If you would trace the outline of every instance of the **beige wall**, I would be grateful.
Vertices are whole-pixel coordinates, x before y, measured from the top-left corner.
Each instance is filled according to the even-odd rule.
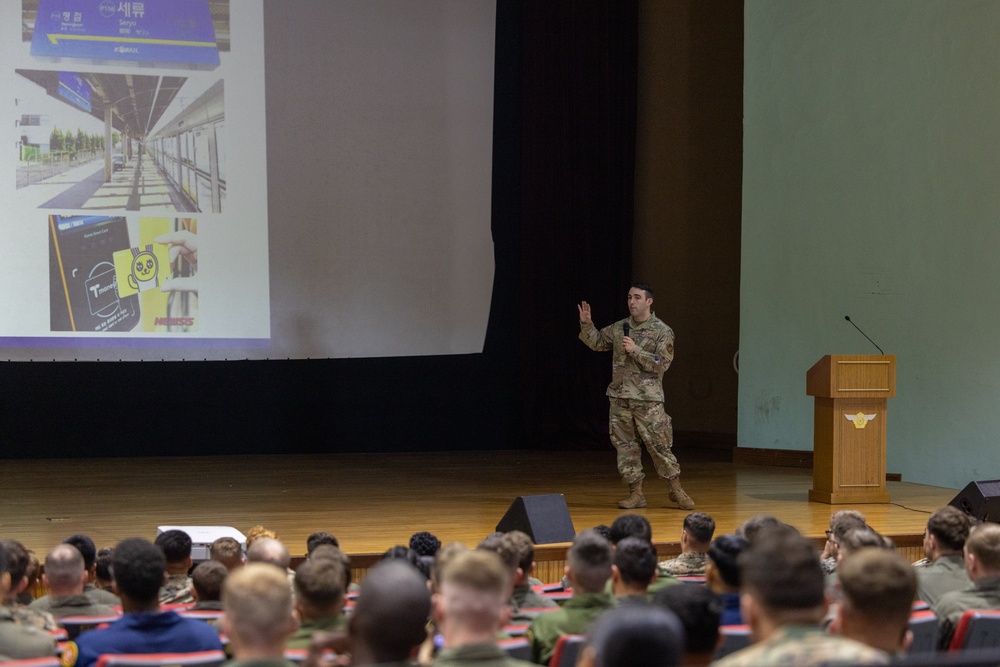
[[[737,374],[731,365],[739,343],[739,299],[742,160],[743,3],[730,0],[646,0],[640,3],[638,120],[636,170],[636,212],[633,278],[649,282],[657,289],[654,311],[673,328],[677,337],[675,361],[664,380],[667,410],[673,417],[678,444],[736,443]],[[709,438],[695,438],[694,434],[712,434]]]

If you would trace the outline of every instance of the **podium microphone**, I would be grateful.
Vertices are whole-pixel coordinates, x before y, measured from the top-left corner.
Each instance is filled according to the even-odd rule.
[[[883,350],[863,331],[851,320],[849,316],[845,315],[845,320],[852,324],[852,326],[856,329],[870,342],[878,349],[881,354],[885,354]]]

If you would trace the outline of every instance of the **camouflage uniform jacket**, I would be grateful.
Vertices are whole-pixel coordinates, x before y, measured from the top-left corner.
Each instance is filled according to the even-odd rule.
[[[822,569],[825,574],[830,574],[836,571],[837,563],[836,558],[832,557],[830,558],[822,559],[821,562]]]
[[[944,593],[932,607],[932,611],[937,615],[940,621],[939,630],[939,647],[943,650],[947,649],[962,614],[967,610],[994,609],[1000,609],[1000,578],[982,578],[965,589]]]
[[[690,552],[680,554],[677,558],[658,563],[658,576],[672,576],[676,577],[689,576],[704,576],[708,557],[707,552]]]
[[[515,586],[513,593],[513,600],[519,610],[525,608],[544,608],[557,607],[558,603],[553,600],[544,597],[535,592],[530,585],[522,585],[520,586]]]
[[[97,603],[112,606],[119,606],[122,604],[120,598],[110,591],[98,588],[92,584],[86,584],[84,588],[84,595]]]
[[[758,667],[762,665],[782,665],[800,667],[810,667],[823,664],[876,665],[888,664],[890,659],[888,654],[856,641],[839,636],[828,634],[816,626],[785,626],[766,639],[729,655],[712,663],[712,667]]]
[[[531,646],[532,660],[541,665],[547,664],[553,653],[559,636],[565,634],[583,634],[597,617],[604,611],[615,606],[615,598],[605,593],[575,595],[565,602],[561,609],[541,614],[533,620],[526,634],[526,638]]]
[[[0,606],[0,654],[10,659],[25,659],[51,657],[55,655],[56,647],[53,637],[46,631],[36,627],[17,623],[9,607]]]
[[[294,634],[287,640],[286,647],[289,649],[308,649],[310,644],[313,633],[321,631],[327,632],[335,630],[347,629],[347,619],[345,615],[341,613],[333,616],[312,619],[302,622]]]
[[[61,628],[52,614],[42,609],[15,604],[6,606],[6,610],[15,624],[34,627],[50,632]]]
[[[191,582],[191,578],[185,574],[170,575],[164,587],[160,589],[159,600],[160,604],[183,604],[195,602],[190,590]]]
[[[450,648],[444,648],[434,660],[433,667],[538,667],[531,663],[510,657],[502,649],[492,642],[485,642]]]
[[[944,593],[969,588],[972,584],[966,572],[962,553],[942,555],[932,563],[916,570],[918,586],[917,591],[917,599],[925,602],[933,607]]]
[[[609,397],[664,402],[662,383],[663,374],[671,364],[674,354],[674,332],[652,313],[646,321],[638,324],[630,317],[598,330],[592,323],[581,323],[580,339],[593,350],[600,351],[613,350],[612,380],[606,392]],[[623,326],[627,321],[630,327],[630,336],[638,347],[630,354],[626,354],[622,344]]]

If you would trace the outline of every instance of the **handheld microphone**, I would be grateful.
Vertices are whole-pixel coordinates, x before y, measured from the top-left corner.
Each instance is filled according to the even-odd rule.
[[[881,354],[885,354],[883,350],[863,331],[851,320],[849,316],[845,315],[845,320],[852,324],[862,335],[878,349]]]
[[[629,335],[630,330],[630,326],[628,322],[627,321],[623,323],[623,332],[625,337],[628,337]]]

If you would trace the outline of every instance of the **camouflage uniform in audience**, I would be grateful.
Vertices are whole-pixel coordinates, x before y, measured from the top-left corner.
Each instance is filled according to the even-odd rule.
[[[434,667],[538,667],[532,663],[510,657],[499,647],[494,643],[477,643],[451,648],[445,648],[438,654],[433,663]]]
[[[11,618],[13,622],[19,625],[34,627],[49,632],[61,629],[54,616],[43,609],[38,609],[22,605],[12,604],[4,608]]]
[[[874,665],[889,664],[889,655],[859,642],[839,636],[828,634],[816,626],[784,626],[767,639],[740,650],[712,663],[712,667],[758,667],[762,665],[794,665],[798,667],[808,667],[830,663],[838,663],[854,665]]]
[[[161,589],[159,597],[160,604],[185,604],[195,602],[190,590],[191,582],[191,578],[185,574],[169,576],[165,585]]]
[[[513,600],[519,610],[523,608],[548,608],[557,607],[558,603],[535,592],[530,585],[515,586],[513,593]]]
[[[917,598],[932,606],[936,604],[942,595],[950,591],[962,590],[971,586],[971,582],[966,571],[962,553],[939,556],[935,561],[922,568],[917,569],[917,579],[918,583]]]
[[[705,552],[690,552],[680,554],[677,558],[665,561],[659,563],[657,568],[658,576],[672,576],[676,577],[691,576],[704,576],[706,565],[708,561],[708,554]]]
[[[830,558],[822,559],[821,564],[824,574],[830,575],[836,571],[837,564],[837,560],[834,556]]]
[[[962,590],[948,592],[942,595],[932,609],[939,618],[939,647],[946,650],[962,615],[967,610],[993,610],[1000,609],[1000,578],[981,578],[970,586]]]
[[[58,597],[47,596],[32,603],[31,608],[48,612],[57,619],[66,616],[108,616],[116,614],[116,611],[107,605],[95,603],[84,594]]]
[[[55,641],[50,633],[37,627],[16,622],[10,608],[0,605],[0,655],[7,659],[27,659],[54,656],[56,650]]]
[[[302,622],[297,630],[288,640],[286,644],[287,648],[292,649],[308,649],[313,633],[322,631],[327,632],[338,630],[345,630],[347,625],[347,619],[342,613],[335,616],[312,619]]]
[[[604,611],[615,606],[615,599],[606,593],[577,595],[566,601],[561,609],[541,614],[533,620],[525,636],[531,645],[532,660],[542,665],[547,664],[553,653],[559,636],[565,634],[583,634],[597,617]]]

